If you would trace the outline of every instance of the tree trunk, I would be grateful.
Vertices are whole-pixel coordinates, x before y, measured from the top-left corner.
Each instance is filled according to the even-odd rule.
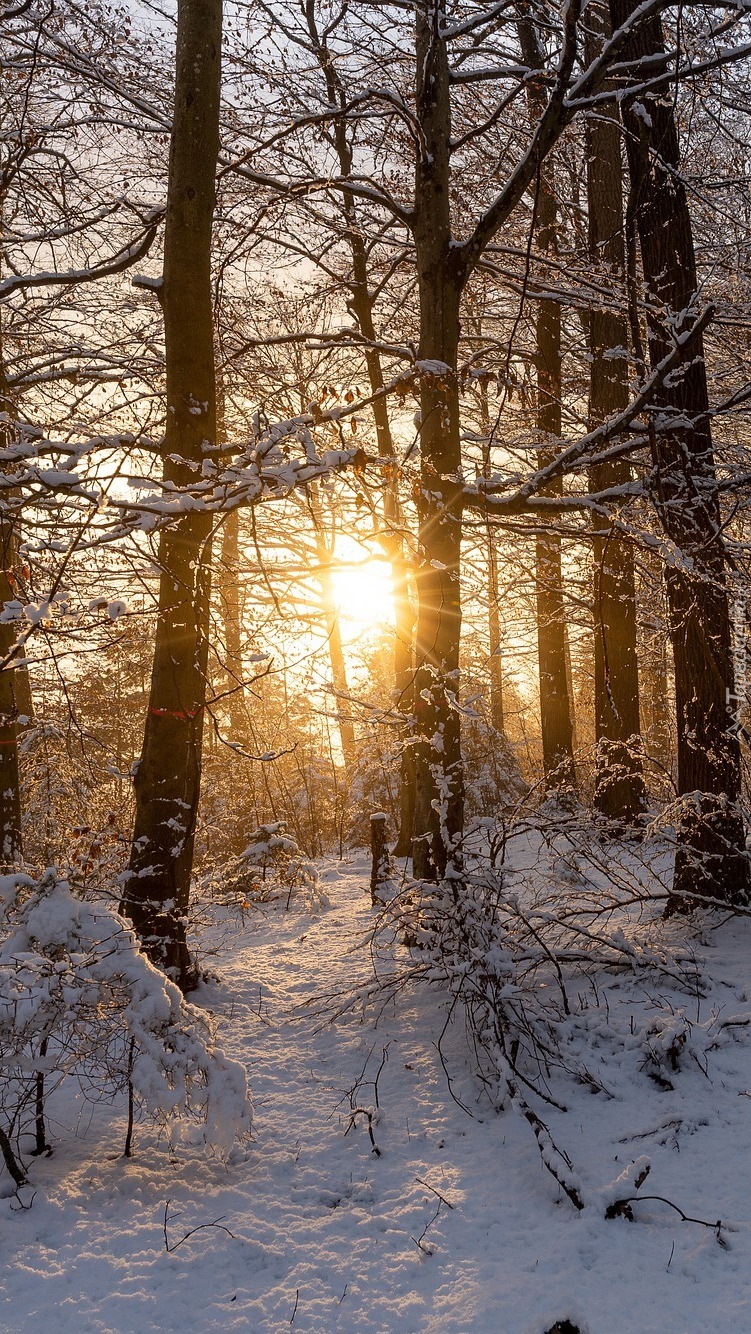
[[[636,597],[633,547],[600,515],[593,519],[595,688],[595,736],[597,748],[594,799],[596,808],[610,819],[632,823],[645,809],[645,792],[639,748],[640,721],[639,706]],[[587,177],[590,259],[596,271],[618,291],[625,289],[625,257],[623,241],[622,171],[619,121],[615,104],[601,106],[586,122]],[[626,318],[597,300],[589,313],[590,378],[589,429],[593,429],[628,406],[629,397],[627,357],[628,327]],[[593,465],[588,479],[592,492],[620,486],[631,479],[630,463],[618,460]],[[591,10],[592,29],[586,41],[586,59],[593,62],[609,32],[609,19],[600,8]]]
[[[409,592],[409,562],[402,533],[402,517],[398,486],[398,469],[386,398],[374,399],[373,407],[377,445],[383,469],[383,505],[385,528],[384,546],[390,562],[395,621],[394,664],[394,694],[399,711],[409,714],[413,706],[413,676],[415,615]],[[414,751],[408,728],[402,738],[399,799],[400,819],[395,855],[405,857],[411,853],[414,818],[416,773]],[[373,343],[376,338],[373,317],[373,302],[367,284],[367,260],[362,234],[353,227],[350,232],[353,261],[353,284],[352,307],[363,335]],[[365,357],[371,391],[375,394],[385,387],[380,355],[376,348],[366,349]]]
[[[346,775],[348,780],[352,779],[357,760],[357,744],[348,695],[349,691],[339,618],[339,613],[336,603],[330,565],[330,556],[326,548],[319,545],[317,575],[320,585],[326,623],[329,655],[336,701],[337,719]]]
[[[163,532],[159,550],[161,572],[153,669],[143,748],[135,779],[136,811],[132,853],[124,890],[123,909],[132,919],[147,953],[187,990],[197,979],[187,946],[186,924],[201,773],[202,739],[208,649],[212,516],[194,511]],[[165,235],[163,302],[165,324],[167,403],[164,461],[164,479],[177,488],[195,479],[195,467],[212,450],[216,436],[216,384],[214,360],[211,273],[211,243],[219,121],[222,0],[179,0],[174,108]]]
[[[566,633],[560,534],[552,530],[537,535],[535,547],[536,601],[541,726],[545,786],[548,791],[570,790],[576,786],[573,741],[573,718],[567,674]],[[536,321],[537,423],[539,438],[538,462],[541,469],[553,461],[561,434],[562,369],[561,364],[561,307],[557,301],[542,298],[538,303]],[[535,216],[537,246],[542,253],[556,254],[557,206],[552,162],[548,158],[538,169]],[[517,25],[524,58],[530,68],[542,69],[545,63],[539,37],[533,21],[522,4]],[[540,85],[530,82],[527,97],[532,124],[542,116],[546,98]],[[563,483],[559,477],[543,494],[561,495]]]
[[[371,901],[374,907],[379,905],[379,891],[381,887],[389,878],[391,874],[391,863],[387,840],[387,816],[383,813],[375,813],[370,816],[371,846],[371,870],[370,885]]]
[[[245,692],[242,653],[242,631],[243,611],[240,584],[240,510],[235,508],[227,513],[222,524],[220,555],[213,581],[218,600],[223,631],[222,689],[227,692],[225,704],[233,740],[239,742],[247,725],[245,709]],[[226,446],[226,404],[223,374],[217,370],[216,387],[216,439],[220,446]]]
[[[413,869],[419,879],[445,874],[456,862],[463,826],[464,796],[459,715],[453,704],[459,688],[461,501],[459,407],[457,369],[461,283],[450,226],[450,94],[446,42],[443,32],[446,16],[442,4],[419,0],[416,7],[416,109],[422,137],[416,164],[414,229],[420,310],[420,435],[421,469],[418,503],[418,607],[414,709],[416,721],[416,781]]]
[[[666,778],[670,778],[673,760],[671,706],[672,691],[668,676],[667,631],[666,618],[663,614],[664,598],[664,571],[658,556],[648,549],[641,556],[642,571],[640,592],[641,612],[641,642],[639,650],[640,694],[643,734],[646,753],[657,764],[663,786]]]
[[[378,453],[383,465],[383,503],[386,534],[384,545],[391,564],[395,615],[394,692],[398,709],[408,714],[412,708],[414,612],[409,594],[409,565],[401,532],[402,520],[398,486],[398,471],[386,397],[375,397],[372,405]],[[371,392],[377,396],[384,388],[384,378],[373,318],[374,298],[370,290],[368,253],[363,233],[358,223],[355,197],[344,188],[342,196],[347,238],[352,260],[351,296],[350,307],[361,333],[368,342],[364,354]],[[411,852],[415,797],[415,762],[409,735],[404,734],[400,761],[400,822],[395,855],[406,856]],[[321,38],[312,5],[306,8],[308,30],[325,82],[329,106],[340,105],[345,112],[348,100],[334,60],[325,40]],[[353,163],[351,131],[345,113],[333,125],[333,140],[343,181],[351,174]]]
[[[333,554],[333,541],[327,540],[316,483],[311,483],[307,490],[308,505],[313,525],[317,560],[315,574],[319,584],[327,632],[327,642],[336,702],[337,719],[346,777],[351,782],[357,762],[357,744],[348,696],[349,690],[339,617],[331,569]]]
[[[233,509],[226,517],[223,526],[220,558],[221,568],[221,581],[219,597],[224,634],[224,675],[227,694],[226,705],[234,741],[238,741],[242,735],[245,724],[244,715],[245,698],[242,653],[242,612],[240,592],[239,553],[239,509]]]
[[[497,533],[487,509],[485,515],[485,553],[488,577],[488,618],[490,697],[490,723],[495,732],[504,734],[504,722],[502,631],[500,612],[500,601]],[[491,458],[491,428],[487,380],[483,379],[479,385],[480,403],[480,430],[483,437],[482,456],[482,475],[489,479],[492,473]],[[478,336],[482,331],[478,320]]]
[[[31,695],[27,667],[13,665],[16,631],[14,622],[0,622],[0,679],[0,868],[10,869],[22,860],[22,810],[18,748],[19,716],[31,714]],[[19,598],[17,517],[6,509],[6,504],[13,505],[13,493],[6,492],[0,513],[0,608]],[[13,403],[5,371],[2,342],[2,327],[0,323],[0,413],[5,414],[4,420],[0,420],[0,448],[7,449],[13,438]]]
[[[553,530],[538,534],[535,546],[537,627],[543,767],[546,788],[551,791],[570,790],[576,786],[573,744],[573,723],[567,671],[566,614],[563,587],[561,538]],[[536,327],[537,383],[537,423],[540,440],[539,467],[546,467],[554,458],[561,431],[561,311],[559,302],[543,299],[538,304]],[[538,243],[541,250],[554,251],[556,203],[550,180],[541,176],[538,207]],[[546,490],[546,494],[562,494],[562,482],[560,478]]]
[[[706,370],[701,337],[693,339],[680,377],[674,375],[656,394],[651,424],[656,505],[661,524],[684,559],[666,569],[666,585],[675,667],[679,793],[684,796],[678,831],[679,842],[669,912],[693,906],[692,894],[708,895],[731,902],[747,902],[751,887],[742,816],[740,811],[741,773],[739,742],[729,707],[735,696],[728,592],[725,577],[725,557],[710,420]],[[631,183],[630,206],[638,232],[644,278],[649,298],[647,317],[650,361],[655,367],[674,345],[675,336],[689,328],[696,311],[698,283],[687,195],[680,174],[679,147],[672,102],[661,93],[641,93],[622,104]],[[625,60],[653,60],[665,51],[659,17],[645,21],[623,50]],[[610,0],[614,29],[633,13],[633,0]]]

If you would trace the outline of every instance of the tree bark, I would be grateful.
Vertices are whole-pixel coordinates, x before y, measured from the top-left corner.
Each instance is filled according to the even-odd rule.
[[[418,562],[416,574],[418,597],[414,707],[416,722],[416,779],[413,868],[418,879],[445,875],[458,859],[463,822],[464,796],[459,715],[453,704],[459,688],[461,501],[459,406],[457,370],[461,281],[451,234],[449,189],[451,120],[449,78],[443,4],[419,0],[416,7],[416,112],[422,135],[416,163],[414,224],[420,312],[420,483],[418,499]]]
[[[370,816],[371,848],[371,870],[370,885],[371,901],[374,907],[379,905],[379,889],[388,879],[391,873],[391,865],[387,839],[387,816],[383,813],[375,813]]]
[[[136,810],[132,852],[124,889],[123,910],[130,916],[148,954],[185,989],[195,984],[197,974],[187,947],[186,924],[201,773],[203,720],[208,649],[212,516],[199,511],[188,514],[162,533],[159,551],[161,574],[152,678],[143,747],[135,778]],[[164,479],[177,489],[195,478],[195,468],[212,450],[216,437],[216,402],[211,275],[211,243],[219,127],[222,0],[179,0],[174,108],[165,235],[163,302],[165,325],[167,404],[164,461]]]
[[[740,810],[741,774],[739,742],[730,707],[735,695],[728,593],[703,344],[699,336],[692,341],[680,377],[674,376],[656,395],[651,427],[656,509],[664,530],[683,558],[666,569],[666,584],[675,670],[678,755],[678,792],[683,795],[673,887],[668,912],[693,907],[693,894],[708,895],[731,902],[747,902],[751,888],[743,822]],[[650,363],[654,366],[672,349],[676,335],[689,328],[696,314],[698,285],[688,198],[680,173],[679,143],[672,103],[662,92],[650,95],[642,90],[622,103],[631,185],[629,206],[636,223],[648,300],[647,319]],[[626,61],[660,58],[665,50],[659,16],[642,23],[623,50]],[[634,12],[633,0],[609,0],[614,30]]]
[[[595,736],[597,748],[594,797],[595,808],[610,819],[631,823],[645,810],[645,792],[639,748],[640,731],[636,597],[633,546],[600,516],[593,519],[595,691]],[[616,104],[602,105],[586,122],[589,257],[595,270],[618,291],[625,291],[625,266],[620,128]],[[590,380],[589,429],[595,428],[627,406],[629,399],[627,352],[628,320],[598,299],[589,313]],[[593,492],[619,487],[631,479],[629,462],[618,460],[593,465],[588,479]],[[588,63],[596,58],[609,31],[609,16],[598,7],[587,11],[591,26],[585,50]]]
[[[317,562],[315,573],[319,584],[327,631],[327,641],[336,703],[337,719],[345,771],[348,782],[352,780],[357,761],[357,743],[348,698],[349,690],[339,617],[331,569],[333,550],[326,537],[316,485],[312,483],[308,489],[309,508],[313,523]]]
[[[383,469],[383,510],[386,530],[384,544],[391,566],[395,616],[394,672],[394,694],[398,708],[406,714],[412,708],[414,615],[409,589],[409,563],[402,534],[402,519],[398,485],[398,470],[386,396],[379,396],[372,403],[378,453]],[[342,196],[346,238],[352,258],[351,295],[349,306],[367,343],[364,355],[371,393],[379,395],[385,385],[373,314],[374,300],[369,281],[369,258],[363,231],[359,225],[355,197],[344,188]],[[415,798],[415,765],[408,729],[403,736],[400,760],[400,820],[395,855],[406,857],[411,853]],[[347,96],[329,48],[319,33],[312,7],[308,6],[306,13],[309,33],[325,82],[329,105],[347,106]],[[343,180],[351,174],[353,163],[351,132],[344,114],[334,122],[332,138]]]
[[[663,781],[670,777],[673,761],[671,702],[672,691],[668,673],[668,634],[667,617],[663,615],[664,595],[664,570],[657,554],[648,550],[641,555],[642,572],[640,594],[641,607],[639,660],[642,727],[646,753],[656,764]]]
[[[566,614],[563,587],[561,538],[554,530],[538,534],[535,545],[537,629],[541,727],[545,784],[549,792],[575,789],[576,781],[573,746],[573,722],[567,670]],[[537,358],[537,424],[540,437],[539,466],[544,467],[554,459],[556,450],[550,443],[561,438],[561,314],[558,302],[543,299],[539,302],[536,326]],[[550,247],[550,219],[555,219],[555,197],[541,186],[539,243],[542,250]],[[562,494],[561,480],[547,488],[546,494]]]
[[[0,867],[10,868],[22,861],[22,808],[18,746],[19,716],[31,716],[31,693],[27,666],[14,666],[14,645],[17,637],[14,622],[0,622],[0,662],[6,663],[0,670]],[[13,502],[13,494],[6,491],[0,514],[0,608],[19,599],[17,517],[5,507]],[[0,448],[7,449],[13,438],[13,402],[5,370],[2,340],[2,326],[0,322],[0,421]]]
[[[567,673],[566,616],[563,588],[561,538],[552,530],[537,535],[535,547],[536,604],[541,730],[545,786],[548,791],[566,791],[576,787],[572,708]],[[537,424],[539,439],[539,467],[545,467],[554,460],[561,433],[562,360],[561,347],[561,308],[558,301],[543,298],[538,300],[536,319]],[[557,247],[557,205],[553,167],[549,157],[538,168],[534,224],[539,252],[554,255]],[[543,69],[545,61],[538,33],[527,6],[519,5],[518,32],[525,62],[531,69]],[[545,97],[541,85],[530,82],[527,97],[531,122],[535,124],[544,113]],[[562,494],[562,479],[558,479],[545,490],[548,495]]]
[[[485,517],[485,554],[488,578],[488,615],[490,702],[490,723],[495,733],[504,734],[503,655],[502,630],[500,611],[498,544],[497,532],[486,508]],[[482,456],[482,475],[489,479],[492,473],[491,458],[491,427],[487,380],[483,379],[479,385],[480,401],[480,430],[483,437]],[[481,325],[478,320],[478,334],[481,334]]]
[[[398,709],[408,715],[413,705],[413,674],[415,615],[409,591],[410,562],[406,553],[402,532],[403,522],[399,497],[398,469],[386,397],[375,397],[373,407],[378,452],[383,470],[383,509],[385,528],[384,547],[390,561],[395,620],[394,665],[394,693]],[[404,858],[411,853],[415,805],[416,766],[409,727],[403,732],[400,759],[399,800],[400,820],[394,854]],[[367,279],[367,257],[362,234],[354,226],[354,212],[349,232],[353,262],[352,308],[363,336],[373,344],[376,340],[372,300]],[[371,392],[376,395],[385,387],[380,354],[375,347],[366,349],[365,356]]]
[[[221,582],[219,598],[224,634],[224,675],[227,694],[226,704],[234,741],[238,741],[242,735],[245,724],[244,713],[245,695],[242,654],[242,611],[240,591],[239,552],[239,511],[236,507],[227,515],[222,528],[221,554]]]

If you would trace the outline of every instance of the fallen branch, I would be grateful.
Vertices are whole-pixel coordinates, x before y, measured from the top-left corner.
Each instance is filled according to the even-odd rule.
[[[410,1238],[423,1253],[431,1257],[434,1253],[430,1247],[423,1244],[423,1240],[429,1229],[439,1216],[443,1200],[439,1199],[438,1205],[434,1214],[425,1226],[419,1238],[412,1236]]]
[[[357,1116],[362,1115],[367,1118],[369,1136],[372,1146],[373,1153],[377,1156],[381,1156],[381,1151],[376,1143],[373,1132],[373,1112],[366,1108],[357,1107],[352,1109],[349,1115],[349,1124],[345,1132],[345,1137],[355,1125]]]
[[[163,1225],[163,1231],[165,1248],[168,1253],[173,1253],[185,1241],[199,1231],[210,1228],[216,1228],[224,1232],[233,1239],[236,1239],[234,1234],[222,1223],[222,1218],[206,1223],[200,1224],[190,1229],[174,1244],[170,1244],[167,1231],[168,1217],[168,1211],[171,1200],[169,1199],[165,1202]]]
[[[634,1203],[649,1201],[660,1202],[668,1206],[678,1214],[682,1221],[706,1227],[715,1232],[718,1244],[724,1248],[728,1248],[728,1243],[722,1235],[722,1219],[715,1222],[704,1220],[687,1215],[682,1209],[669,1199],[658,1195],[632,1195],[616,1201],[608,1207],[605,1213],[606,1220],[621,1216],[635,1221],[630,1206]]]

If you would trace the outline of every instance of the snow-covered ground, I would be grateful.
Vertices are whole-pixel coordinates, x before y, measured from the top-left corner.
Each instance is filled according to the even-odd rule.
[[[223,1162],[190,1152],[173,1157],[147,1124],[137,1127],[133,1159],[115,1156],[124,1131],[124,1106],[115,1137],[84,1100],[58,1108],[53,1156],[31,1161],[31,1185],[14,1198],[7,1177],[0,1178],[0,1234],[3,1254],[0,1327],[8,1331],[234,1330],[272,1332],[540,1334],[565,1318],[589,1334],[751,1331],[751,1053],[750,922],[735,920],[708,932],[695,948],[710,984],[695,998],[640,975],[579,986],[576,1009],[565,1037],[570,1065],[588,1068],[590,1083],[560,1076],[554,1090],[569,1110],[538,1108],[581,1179],[585,1209],[578,1214],[543,1167],[531,1129],[515,1112],[493,1113],[473,1079],[468,1048],[458,1026],[440,1044],[462,1109],[451,1094],[437,1045],[447,1018],[438,993],[416,988],[380,1009],[356,1009],[332,1024],[337,1002],[373,975],[370,952],[361,945],[372,923],[364,855],[322,870],[330,907],[312,910],[280,903],[217,922],[216,976],[196,998],[218,1016],[224,1048],[248,1065],[255,1107],[253,1138]],[[701,1223],[685,1221],[666,1203],[647,1199],[633,1208],[634,1220],[604,1218],[609,1183],[645,1154],[652,1168],[639,1194],[661,1196]]]

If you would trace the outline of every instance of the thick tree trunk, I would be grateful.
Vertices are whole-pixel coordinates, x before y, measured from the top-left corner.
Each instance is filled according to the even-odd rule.
[[[135,779],[136,812],[132,853],[124,890],[123,909],[132,919],[148,954],[186,989],[195,983],[195,970],[187,948],[186,923],[201,772],[202,740],[208,646],[212,516],[198,512],[186,515],[163,533],[159,551],[161,574],[152,679],[143,747]],[[174,110],[165,237],[163,303],[165,323],[167,394],[164,476],[176,488],[195,479],[195,468],[214,446],[216,434],[216,386],[214,360],[211,273],[211,241],[218,142],[222,0],[179,0]]]
[[[656,395],[652,425],[655,502],[662,526],[684,559],[665,571],[675,670],[678,749],[678,791],[685,797],[679,824],[679,845],[669,911],[691,906],[696,893],[735,902],[747,902],[751,886],[739,800],[741,789],[740,748],[729,705],[735,696],[728,591],[702,340],[694,338],[680,377],[674,375]],[[679,147],[672,102],[662,94],[640,94],[622,105],[632,191],[630,204],[638,231],[644,278],[650,300],[647,314],[650,362],[654,367],[673,348],[675,336],[689,327],[696,311],[698,288],[692,229],[686,191],[680,175]],[[656,16],[643,23],[623,53],[627,60],[653,60],[665,51],[660,20]],[[633,12],[633,0],[609,0],[614,29]]]
[[[421,471],[418,504],[418,607],[414,709],[416,720],[416,788],[413,855],[414,874],[422,879],[444,874],[454,866],[463,828],[464,795],[459,714],[453,703],[459,689],[461,498],[459,408],[457,372],[461,286],[450,226],[450,94],[443,5],[419,0],[416,9],[416,108],[422,136],[416,167],[414,235],[416,248],[420,310],[420,435]]]
[[[632,545],[600,516],[593,520],[595,688],[595,736],[597,747],[594,800],[597,809],[610,819],[632,823],[645,809],[645,792],[639,748],[640,732],[635,574]],[[614,104],[599,107],[586,123],[589,253],[594,269],[618,291],[625,289],[625,268],[620,127]],[[629,399],[627,356],[628,326],[626,318],[599,300],[589,312],[590,379],[589,426],[592,430],[627,406]],[[628,483],[632,471],[627,461],[616,460],[593,465],[589,475],[590,489],[595,492]],[[609,30],[609,18],[601,8],[590,11],[593,31],[586,45],[586,60],[594,61]]]

